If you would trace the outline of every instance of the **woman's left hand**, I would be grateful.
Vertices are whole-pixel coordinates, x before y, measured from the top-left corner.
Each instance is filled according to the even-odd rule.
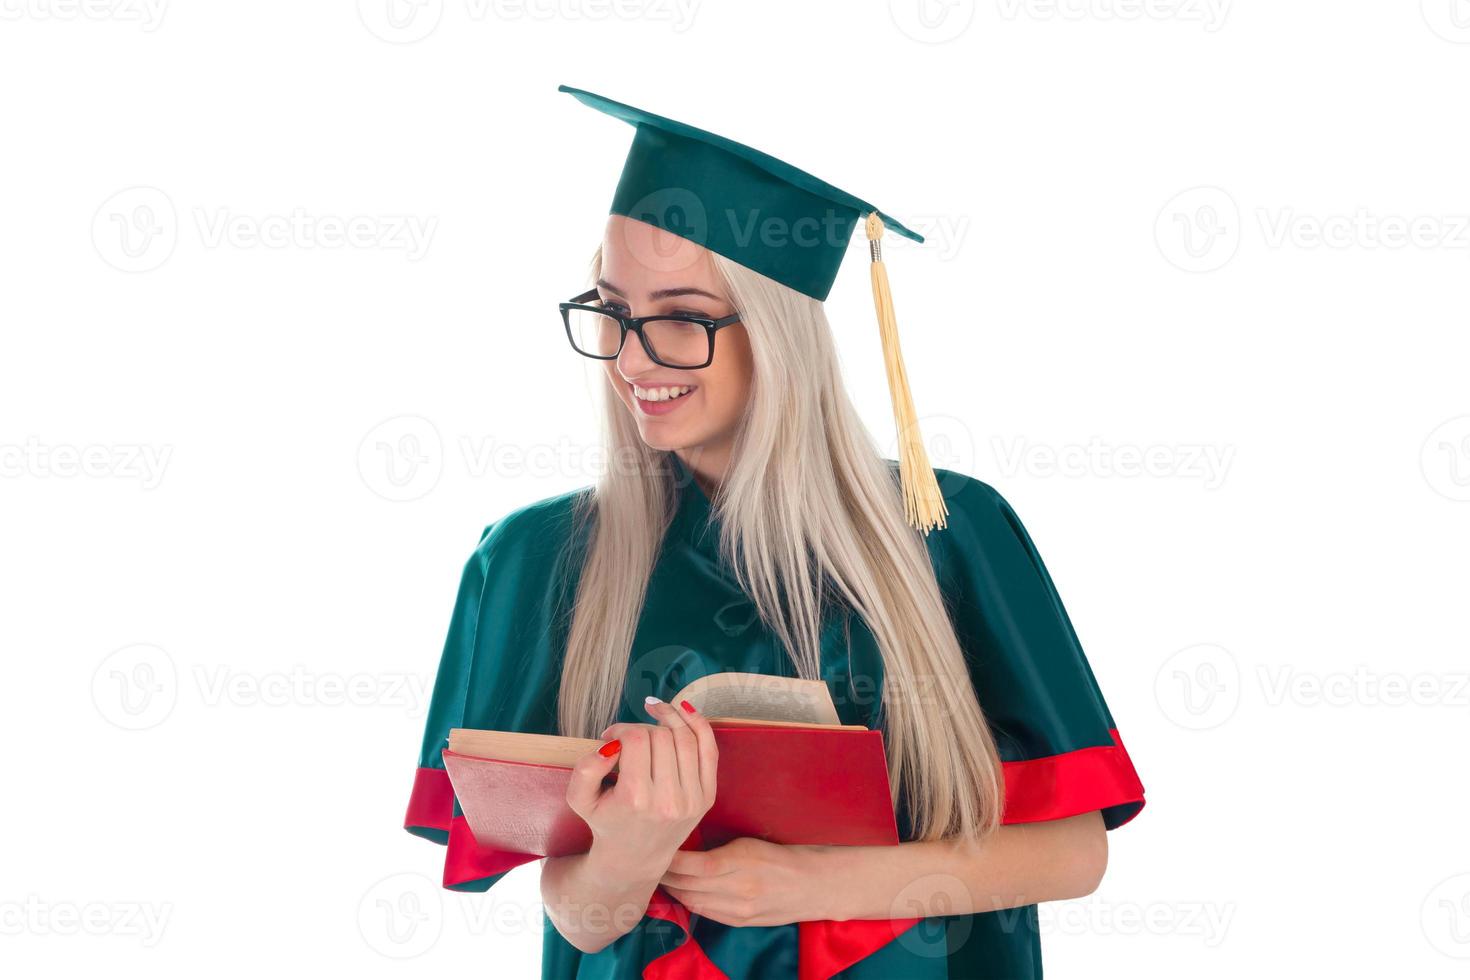
[[[822,898],[831,885],[822,881],[815,855],[824,848],[795,845],[780,845],[747,836],[707,851],[678,851],[659,884],[691,912],[731,926],[772,926],[823,918]]]

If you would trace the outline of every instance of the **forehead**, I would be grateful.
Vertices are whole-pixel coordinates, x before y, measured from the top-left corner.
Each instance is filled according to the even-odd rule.
[[[602,277],[626,290],[640,293],[671,286],[693,286],[718,294],[722,293],[708,250],[694,242],[643,222],[615,214],[609,216],[602,247]]]

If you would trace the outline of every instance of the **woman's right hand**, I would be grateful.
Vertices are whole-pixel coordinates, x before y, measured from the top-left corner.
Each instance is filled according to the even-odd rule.
[[[616,723],[608,726],[601,735],[612,740],[582,756],[575,764],[566,797],[568,804],[592,829],[593,843],[589,858],[601,871],[625,881],[646,881],[655,886],[679,849],[716,798],[717,747],[710,725],[701,714],[652,699],[645,705],[658,724]],[[603,791],[601,782],[616,764],[619,770],[615,785]]]

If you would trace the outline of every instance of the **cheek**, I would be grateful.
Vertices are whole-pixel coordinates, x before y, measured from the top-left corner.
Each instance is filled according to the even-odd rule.
[[[631,394],[616,367],[616,361],[602,361],[605,376],[620,400],[631,407]]]
[[[706,388],[708,409],[714,422],[722,426],[733,423],[742,415],[749,401],[753,380],[753,366],[748,345],[744,336],[729,338],[732,342],[717,350],[715,363],[711,366]]]

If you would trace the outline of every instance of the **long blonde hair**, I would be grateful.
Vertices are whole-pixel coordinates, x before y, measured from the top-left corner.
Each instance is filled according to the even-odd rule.
[[[905,519],[895,475],[861,422],[841,382],[835,343],[821,303],[713,252],[708,255],[748,333],[754,361],[752,393],[726,475],[711,501],[720,518],[720,550],[760,617],[786,648],[799,678],[820,678],[820,638],[825,605],[834,591],[871,630],[885,671],[880,710],[895,801],[905,798],[916,839],[983,836],[999,825],[1003,793],[1002,768],[924,544]],[[595,738],[616,716],[647,583],[673,512],[674,490],[663,452],[648,447],[610,384],[603,384],[607,465],[585,503],[591,536],[574,603],[559,695],[558,718],[562,734]],[[592,261],[594,281],[601,272],[601,248]]]

